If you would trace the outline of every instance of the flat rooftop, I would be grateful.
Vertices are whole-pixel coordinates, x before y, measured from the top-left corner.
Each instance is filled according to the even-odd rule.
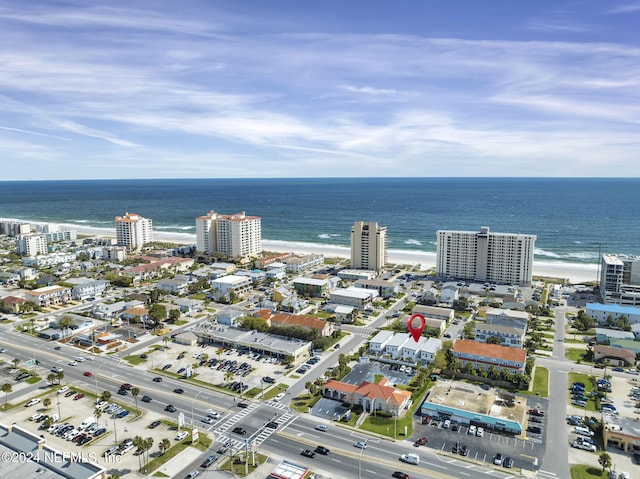
[[[431,403],[463,410],[477,414],[481,414],[500,419],[508,419],[524,425],[527,407],[526,399],[509,393],[497,391],[493,388],[486,390],[477,385],[452,381],[438,381],[436,385],[432,388],[427,399]]]

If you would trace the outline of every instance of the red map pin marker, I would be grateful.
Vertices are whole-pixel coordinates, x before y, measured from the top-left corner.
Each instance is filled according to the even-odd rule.
[[[426,320],[424,316],[420,314],[416,313],[411,316],[408,322],[408,328],[415,342],[418,342],[426,325]],[[420,321],[420,325],[416,327],[413,323],[417,317]]]

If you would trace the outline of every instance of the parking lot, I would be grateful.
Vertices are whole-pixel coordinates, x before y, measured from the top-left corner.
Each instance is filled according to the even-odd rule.
[[[159,445],[164,438],[169,439],[171,446],[177,444],[176,437],[178,433],[176,425],[170,423],[163,417],[142,409],[140,418],[136,418],[133,408],[123,403],[117,405],[118,397],[113,397],[100,407],[101,413],[96,422],[94,411],[95,400],[70,385],[60,387],[60,394],[52,391],[48,394],[37,396],[13,409],[5,417],[4,422],[15,423],[35,434],[44,436],[48,445],[64,453],[81,453],[107,469],[107,474],[116,474],[123,475],[129,472],[139,470],[144,457],[140,455],[132,444],[133,437],[153,438],[153,444],[149,452],[149,461],[161,453]],[[45,408],[45,399],[50,400],[50,404]],[[39,388],[39,393],[46,388]]]
[[[445,428],[445,421],[431,420],[426,424],[416,424],[414,431],[414,440],[425,436],[428,441],[426,446],[445,452],[460,455],[464,447],[468,458],[493,465],[496,454],[501,453],[501,465],[507,457],[513,461],[512,467],[530,470],[535,469],[544,453],[544,443],[546,431],[546,417],[529,415],[529,421],[533,418],[540,422],[529,423],[541,427],[541,434],[530,433],[516,437],[484,429],[482,436],[478,436],[478,430],[475,426],[463,425],[452,422]],[[544,410],[548,405],[544,399],[538,399],[536,406]]]
[[[135,366],[146,370],[151,369],[159,372],[164,371],[175,374],[184,375],[191,369],[198,379],[221,387],[230,386],[236,383],[235,392],[239,393],[241,388],[245,392],[251,388],[265,389],[278,382],[278,378],[289,370],[275,357],[231,349],[222,350],[216,346],[188,345],[169,343],[165,346],[159,346],[155,349],[151,348],[143,354],[147,356],[146,360]],[[268,378],[266,382],[262,382],[262,378]]]

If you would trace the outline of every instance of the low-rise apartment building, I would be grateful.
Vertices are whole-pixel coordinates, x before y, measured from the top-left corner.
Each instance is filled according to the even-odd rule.
[[[524,373],[526,365],[526,350],[521,348],[517,348],[479,342],[471,340],[458,339],[454,342],[453,349],[453,355],[464,364],[470,363],[476,368],[489,368],[493,366],[498,369]]]
[[[524,340],[526,333],[526,327],[518,325],[510,326],[506,326],[498,324],[490,324],[477,322],[474,331],[475,335],[474,337],[475,341],[486,343],[492,340],[498,340],[500,345],[509,347],[522,348],[524,345]]]
[[[65,304],[71,301],[72,297],[70,288],[62,286],[55,286],[47,286],[29,291],[25,293],[25,299],[36,304],[41,307],[46,307],[59,304]]]

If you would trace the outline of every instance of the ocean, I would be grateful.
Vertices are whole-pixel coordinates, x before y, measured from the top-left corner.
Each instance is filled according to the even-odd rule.
[[[0,218],[5,218],[103,228],[110,234],[115,234],[114,217],[131,211],[154,220],[154,230],[195,235],[195,218],[212,210],[225,214],[241,212],[262,217],[262,239],[299,243],[340,246],[350,246],[350,227],[356,221],[375,221],[388,227],[388,250],[435,252],[437,229],[479,231],[481,226],[488,226],[494,232],[537,234],[535,260],[550,263],[597,263],[600,252],[640,255],[640,179],[476,178],[321,178],[317,179],[163,179],[0,182]]]

